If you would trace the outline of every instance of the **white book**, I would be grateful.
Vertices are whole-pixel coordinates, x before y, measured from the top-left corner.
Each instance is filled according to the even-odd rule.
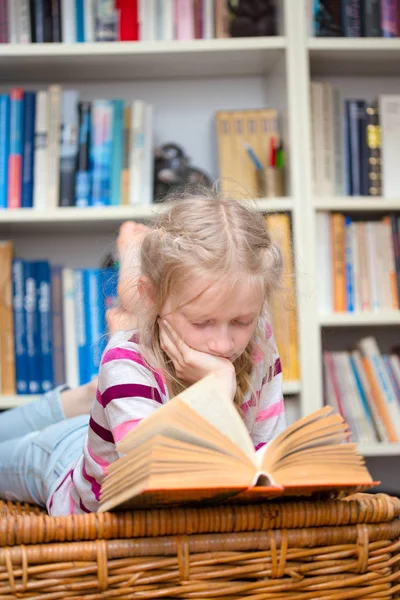
[[[59,191],[60,171],[59,167],[60,153],[61,108],[61,97],[62,93],[61,86],[57,85],[51,85],[48,89],[48,134],[47,157],[47,167],[48,171],[47,186],[47,208],[55,208],[59,206]]]
[[[203,0],[203,39],[212,39],[215,37],[214,14],[214,0]]]
[[[400,154],[400,95],[383,95],[379,97],[379,107],[381,131],[381,152],[382,184],[383,196],[387,198],[398,198],[400,187],[400,171],[398,163],[398,157]]]
[[[349,392],[346,365],[343,359],[343,352],[332,352],[332,359],[334,367],[334,371],[336,376],[336,382],[339,389],[341,404],[342,406],[343,416],[348,424],[352,433],[352,441],[358,441],[360,436],[359,425],[355,409],[355,402],[349,402]]]
[[[313,190],[314,196],[323,196],[323,131],[323,91],[321,83],[312,82],[310,91],[311,99],[312,138],[312,160]]]
[[[145,117],[144,140],[143,165],[143,180],[141,202],[143,204],[150,205],[153,201],[154,184],[153,186],[154,171],[153,135],[153,107],[150,105],[145,105]]]
[[[31,43],[31,29],[30,24],[31,20],[30,13],[30,7],[29,0],[19,0],[19,16],[18,14],[19,22],[19,43],[24,44]]]
[[[138,6],[139,33],[140,41],[154,41],[157,39],[156,8],[156,0],[138,0],[139,3]]]
[[[356,420],[359,433],[358,443],[375,443],[377,440],[372,421],[368,417],[363,405],[363,401],[358,388],[355,374],[352,366],[349,352],[341,352],[342,360],[347,381],[347,393],[345,401],[352,405],[352,409]]]
[[[19,22],[20,12],[20,0],[8,0],[7,12],[8,18],[8,39],[9,43],[15,44],[19,44],[20,32]]]
[[[146,107],[144,102],[140,100],[133,101],[132,110],[131,141],[129,168],[129,179],[130,183],[129,190],[129,205],[135,205],[142,203],[143,184],[144,144],[145,129]]]
[[[366,222],[366,242],[368,266],[368,276],[370,295],[370,303],[372,311],[377,311],[381,309],[378,288],[378,279],[377,270],[378,266],[377,261],[376,236],[375,229],[375,223],[371,222]]]
[[[331,221],[330,214],[326,212],[318,212],[316,216],[316,226],[317,242],[316,246],[317,274],[318,279],[316,283],[318,298],[318,305],[320,313],[331,313],[333,310],[333,293],[332,270],[332,254],[331,231]]]
[[[389,376],[387,372],[376,341],[371,335],[362,339],[357,343],[363,355],[367,357],[373,369],[375,376],[383,397],[385,398],[385,403],[393,425],[397,435],[397,441],[400,441],[400,406],[397,400],[396,394]]]
[[[69,0],[61,0],[61,13],[62,35],[62,39],[63,43],[70,43],[68,44],[76,43],[77,39],[76,22],[76,5],[75,1]]]
[[[334,147],[335,143],[334,116],[333,87],[330,83],[322,83],[323,105],[323,149],[323,174],[322,191],[324,196],[332,196],[335,192],[335,152]]]
[[[96,8],[95,4],[96,0],[84,0],[84,30],[85,42],[95,42],[95,28]]]
[[[35,149],[34,160],[34,179],[33,202],[34,209],[46,209],[47,189],[47,175],[48,171],[47,164],[48,125],[47,115],[48,113],[48,92],[42,90],[37,92],[36,101],[35,130],[35,140],[34,145]]]
[[[74,270],[70,268],[64,268],[62,274],[63,304],[64,347],[66,382],[71,388],[78,387],[79,383],[78,376],[78,356],[77,347],[74,293]]]
[[[353,221],[350,226],[350,241],[352,262],[353,278],[353,295],[354,311],[362,311],[361,288],[361,279],[359,247],[358,233],[357,224]]]
[[[162,31],[162,35],[161,39],[164,41],[171,41],[175,39],[175,33],[174,26],[175,28],[174,17],[174,0],[162,0],[162,25],[161,29]],[[158,17],[158,8],[156,18]]]
[[[333,136],[334,160],[334,193],[338,196],[345,196],[345,179],[344,156],[344,141],[343,132],[344,128],[343,119],[343,103],[339,89],[332,87],[333,117],[332,119],[334,132]]]

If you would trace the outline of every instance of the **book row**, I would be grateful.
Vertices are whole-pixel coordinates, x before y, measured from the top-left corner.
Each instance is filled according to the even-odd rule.
[[[336,408],[349,424],[352,433],[351,440],[360,443],[389,442],[400,441],[400,360],[398,352],[382,353],[375,339],[371,336],[359,340],[355,349],[350,351],[336,352],[323,352],[324,370],[325,399],[326,403]]]
[[[321,313],[394,310],[399,309],[400,287],[400,272],[399,217],[394,214],[388,215],[379,220],[371,221],[356,220],[340,213],[324,213],[317,213],[317,256],[319,307]]]
[[[308,17],[310,25],[310,34],[319,37],[384,37],[388,38],[399,37],[400,33],[400,14],[397,0],[310,0],[308,4]]]
[[[363,99],[342,99],[339,90],[329,83],[312,82],[311,87],[312,138],[313,146],[313,180],[315,196],[382,196],[386,198],[398,198],[399,177],[396,159],[400,146],[399,138],[400,124],[400,95],[380,95],[375,101],[370,103]]]
[[[139,99],[127,104],[122,99],[81,101],[78,91],[64,89],[57,85],[51,85],[47,90],[33,91],[14,88],[7,94],[0,94],[0,208],[31,208],[43,209],[61,206],[97,206],[148,203],[153,201],[153,172],[154,166],[152,136],[153,123],[151,106]]]

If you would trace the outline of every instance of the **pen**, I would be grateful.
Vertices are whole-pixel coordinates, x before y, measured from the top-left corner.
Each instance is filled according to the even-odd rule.
[[[247,152],[249,156],[257,170],[261,170],[264,168],[263,167],[260,161],[254,151],[251,147],[247,142],[244,142],[244,145]]]

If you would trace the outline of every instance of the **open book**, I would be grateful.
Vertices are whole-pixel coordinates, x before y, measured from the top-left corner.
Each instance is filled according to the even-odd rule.
[[[122,456],[108,467],[101,491],[100,513],[113,508],[128,508],[197,502],[204,500],[220,501],[239,494],[241,501],[256,501],[283,494],[298,495],[327,490],[366,489],[375,485],[355,444],[346,443],[349,428],[343,418],[330,407],[326,407],[296,422],[256,453],[246,427],[235,406],[220,387],[218,379],[213,375],[209,375],[172,399],[145,419],[116,446]]]

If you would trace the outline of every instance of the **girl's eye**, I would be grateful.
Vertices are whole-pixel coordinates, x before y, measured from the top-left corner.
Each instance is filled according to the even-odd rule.
[[[208,324],[209,326],[209,321],[204,321],[206,322],[196,323],[192,323],[193,326],[197,328],[205,328]]]
[[[234,324],[240,327],[247,327],[253,324],[253,320],[247,321],[240,321],[236,320],[235,322],[234,320]]]

